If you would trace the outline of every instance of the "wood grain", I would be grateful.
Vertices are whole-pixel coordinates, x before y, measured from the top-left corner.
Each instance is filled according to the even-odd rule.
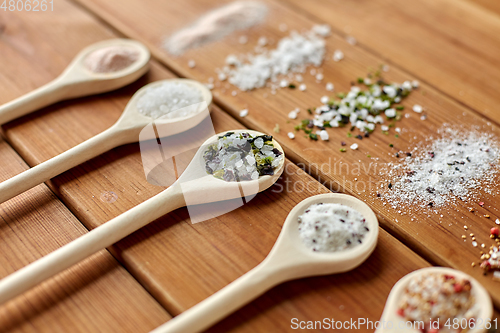
[[[286,135],[298,121],[290,123],[286,115],[298,106],[302,111],[300,118],[308,117],[304,109],[320,105],[319,98],[327,93],[324,82],[333,82],[337,92],[348,91],[354,79],[365,76],[370,69],[378,68],[384,61],[361,47],[348,44],[342,36],[334,35],[328,39],[326,59],[322,69],[325,79],[317,84],[313,76],[306,74],[307,93],[290,89],[280,90],[274,97],[265,88],[244,93],[224,82],[214,90],[215,100],[236,118],[242,108],[249,108],[249,116],[239,120],[249,128],[271,133],[276,124],[281,124],[282,131],[275,136],[284,147],[289,158],[327,185],[331,190],[349,193],[366,201],[379,215],[383,227],[420,254],[437,264],[449,266],[462,270],[476,277],[490,291],[496,305],[500,305],[499,286],[490,276],[485,277],[480,269],[471,267],[471,262],[478,260],[480,251],[461,239],[464,223],[477,235],[481,235],[481,241],[489,244],[488,231],[494,224],[494,219],[498,217],[498,199],[485,193],[478,195],[486,204],[485,209],[479,209],[473,214],[468,211],[469,206],[478,206],[474,202],[429,213],[421,209],[406,215],[410,205],[396,209],[391,208],[376,198],[377,188],[388,184],[388,180],[378,174],[387,163],[396,161],[394,154],[397,150],[407,151],[425,139],[437,135],[437,130],[446,123],[450,126],[463,126],[467,129],[474,125],[498,136],[498,128],[474,112],[425,83],[403,103],[408,110],[415,104],[424,105],[428,120],[420,120],[420,115],[409,111],[410,118],[404,118],[399,124],[403,131],[399,139],[394,138],[394,131],[388,136],[383,135],[379,130],[367,140],[360,141],[346,136],[348,128],[329,130],[330,142],[313,142],[300,136],[292,141]],[[225,57],[231,53],[251,52],[260,36],[265,36],[275,42],[287,34],[279,30],[279,25],[284,22],[291,29],[299,30],[309,29],[314,22],[286,7],[271,1],[267,1],[270,11],[266,23],[245,32],[249,40],[248,44],[242,45],[237,42],[238,37],[244,33],[236,33],[221,41],[190,51],[179,57],[172,57],[160,47],[164,38],[215,5],[209,1],[186,1],[181,4],[171,2],[159,4],[152,1],[128,1],[126,6],[118,6],[116,1],[91,0],[83,4],[126,35],[147,43],[156,57],[179,74],[205,82],[215,75],[215,69],[223,66]],[[417,78],[394,66],[384,77],[389,81],[401,82]],[[339,152],[340,141],[346,141],[348,146],[357,141],[361,149],[344,154]],[[331,55],[335,49],[342,49],[346,58],[338,63],[331,61]],[[196,68],[190,69],[187,63],[191,59],[196,61]],[[131,19],[149,24],[127,24]],[[492,219],[484,219],[482,214],[491,214]],[[426,62],[414,60],[421,66]],[[231,94],[232,90],[237,92],[236,97]],[[489,73],[495,75],[494,68]]]
[[[0,307],[0,331],[5,332],[114,332],[118,329],[122,332],[146,332],[170,317],[161,307],[107,251],[101,251],[69,270],[52,278],[24,295],[17,298]],[[0,277],[4,277],[87,232],[81,224],[45,185],[41,185],[16,198],[0,205]],[[4,141],[0,141],[0,156],[2,163],[0,174],[0,182],[27,168],[26,164]]]
[[[305,2],[294,0],[282,0],[283,3],[292,5],[298,11],[316,20],[331,24],[337,32],[344,36],[354,36],[359,42],[359,46],[372,52],[388,63],[396,65],[447,95],[470,107],[498,124],[499,114],[498,110],[500,82],[500,59],[495,55],[500,53],[500,21],[497,14],[467,1],[444,0],[436,1],[430,0],[409,2],[403,6],[389,0],[326,1],[316,0]]]
[[[142,229],[114,246],[111,251],[166,309],[177,314],[215,292],[253,267],[265,257],[273,244],[290,209],[301,200],[314,194],[329,192],[322,185],[288,161],[285,173],[277,184],[238,209],[202,223],[190,224],[187,209],[180,209]],[[429,264],[381,229],[379,244],[375,252],[363,266],[350,273],[291,282],[276,288],[218,325],[212,331],[263,332],[290,332],[290,321],[294,316],[303,320],[320,320],[324,317],[353,318],[361,316],[374,320],[378,319],[392,285],[405,274]],[[118,117],[131,95],[143,84],[156,80],[173,76],[154,62],[151,72],[139,82],[117,92],[58,104],[9,124],[5,128],[8,139],[32,166],[73,146],[110,126]],[[49,185],[89,229],[99,225],[161,191],[162,187],[153,186],[145,180],[138,144],[117,148],[54,179]],[[47,39],[60,39],[65,35],[89,34],[94,38],[108,38],[109,34],[95,22],[89,31],[69,24],[64,31],[48,29],[49,24],[39,24],[38,29],[51,36]],[[239,123],[214,106],[211,116],[216,132],[243,127]],[[60,4],[77,21],[86,21],[88,17],[64,2]],[[58,50],[67,47],[76,53],[84,44],[77,47],[57,44],[47,54],[64,54],[72,52]],[[11,65],[9,75],[30,82],[29,78],[20,75],[25,71]],[[26,30],[34,29],[31,22],[20,14],[15,17]],[[0,80],[0,88],[6,89],[16,81]],[[56,73],[65,66],[62,60],[54,69]],[[29,89],[30,83],[23,88],[17,88],[19,94]],[[189,159],[189,153],[177,159],[181,162]],[[48,81],[50,74],[42,74]]]

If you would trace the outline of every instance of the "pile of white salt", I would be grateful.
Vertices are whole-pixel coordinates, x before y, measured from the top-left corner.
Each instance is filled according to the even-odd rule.
[[[341,204],[327,203],[313,204],[305,210],[298,220],[299,224],[299,235],[306,247],[314,251],[323,252],[334,252],[341,251],[361,245],[364,237],[369,231],[366,221],[362,214],[350,207]]]

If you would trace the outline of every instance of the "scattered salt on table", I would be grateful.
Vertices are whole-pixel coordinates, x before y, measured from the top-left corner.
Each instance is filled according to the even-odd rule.
[[[279,75],[286,75],[291,72],[302,73],[307,65],[311,65],[318,66],[322,63],[325,51],[325,41],[322,35],[317,33],[313,30],[300,34],[294,31],[289,36],[282,39],[278,42],[276,49],[252,55],[245,55],[246,62],[233,64],[234,68],[228,69],[229,82],[244,91],[251,90],[257,88],[264,87],[268,80],[275,81]]]

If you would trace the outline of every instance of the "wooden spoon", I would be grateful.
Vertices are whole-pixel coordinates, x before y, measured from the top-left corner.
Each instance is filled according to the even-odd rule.
[[[311,276],[332,274],[344,272],[351,270],[358,266],[368,258],[375,248],[378,236],[378,221],[372,210],[363,202],[351,196],[340,194],[323,194],[308,198],[299,203],[289,214],[276,243],[269,254],[263,262],[247,273],[208,298],[151,332],[154,333],[181,333],[188,332],[193,333],[203,331],[273,287],[285,281]],[[367,225],[370,229],[363,243],[356,247],[344,251],[329,253],[312,251],[303,244],[300,238],[298,228],[298,217],[311,205],[318,203],[337,203],[345,205],[357,210],[365,217]]]
[[[137,91],[127,105],[121,117],[112,127],[73,148],[26,171],[10,179],[0,183],[0,203],[4,202],[9,199],[70,169],[109,150],[128,143],[138,142],[142,130],[154,120],[139,113],[136,105],[138,100],[147,89],[160,85],[166,82],[178,82],[189,85],[201,92],[208,108],[212,101],[211,92],[203,85],[195,81],[186,79],[171,79],[158,81],[148,84]],[[196,126],[207,117],[208,113],[206,107],[198,113],[187,117],[155,120],[155,124],[161,124],[162,133],[166,135],[173,135],[183,132]],[[152,139],[156,138],[142,136],[140,140]]]
[[[161,193],[104,224],[59,249],[6,277],[0,281],[0,304],[22,293],[48,278],[68,268],[95,253],[113,244],[151,222],[170,212],[187,204],[192,205],[202,204],[227,200],[253,195],[266,189],[273,185],[283,172],[285,159],[283,149],[277,142],[273,140],[274,147],[283,153],[283,157],[273,176],[262,176],[255,180],[239,182],[227,182],[216,178],[205,171],[205,164],[203,156],[207,146],[218,141],[218,134],[207,140],[197,152],[193,159],[184,172],[174,184]],[[246,132],[254,136],[262,135],[262,133],[248,130],[235,130],[236,133]]]
[[[84,49],[77,55],[60,76],[43,86],[31,92],[12,101],[0,106],[0,125],[57,102],[68,99],[102,93],[114,90],[129,84],[135,81],[145,73],[149,68],[150,53],[146,46],[134,40],[122,39],[111,39],[92,44]],[[122,46],[134,49],[139,52],[139,57],[133,64],[119,71],[107,73],[96,73],[91,71],[85,67],[84,62],[88,55],[97,50],[111,46]]]
[[[449,268],[439,267],[431,267],[417,270],[403,277],[395,284],[390,293],[383,312],[380,322],[387,324],[378,328],[375,333],[395,333],[399,332],[414,333],[421,333],[421,330],[415,329],[416,325],[408,328],[405,326],[406,321],[396,313],[406,287],[411,279],[419,275],[432,273],[445,274],[451,275],[461,279],[466,279],[470,281],[472,286],[472,292],[479,306],[476,318],[476,323],[482,322],[483,326],[472,329],[466,332],[480,333],[489,331],[483,325],[488,321],[492,321],[493,309],[491,298],[485,288],[476,280],[470,276],[460,271]],[[389,326],[391,322],[392,328]]]

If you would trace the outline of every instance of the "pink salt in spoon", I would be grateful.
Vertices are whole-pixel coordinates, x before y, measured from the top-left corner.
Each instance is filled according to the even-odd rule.
[[[421,333],[422,329],[417,329],[421,322],[407,322],[398,313],[402,297],[411,279],[426,274],[433,273],[444,274],[457,277],[457,278],[469,280],[472,286],[471,291],[477,307],[477,312],[475,318],[476,327],[468,329],[467,332],[472,333],[484,333],[488,331],[488,324],[495,324],[491,322],[493,313],[493,308],[491,299],[485,288],[476,280],[470,276],[460,271],[454,269],[441,267],[431,267],[417,270],[403,277],[395,284],[390,293],[381,318],[379,322],[381,323],[379,327],[375,332],[378,333]],[[466,328],[466,324],[462,322],[462,328]]]
[[[82,50],[73,60],[59,77],[39,88],[12,101],[0,106],[0,125],[60,101],[80,97],[107,92],[120,88],[133,82],[146,73],[149,68],[150,53],[146,46],[139,42],[127,39],[112,39],[99,42],[91,45]],[[95,51],[110,47],[119,47],[134,51],[137,55],[137,59],[128,66],[120,70],[104,73],[91,71],[85,64],[87,57]]]

